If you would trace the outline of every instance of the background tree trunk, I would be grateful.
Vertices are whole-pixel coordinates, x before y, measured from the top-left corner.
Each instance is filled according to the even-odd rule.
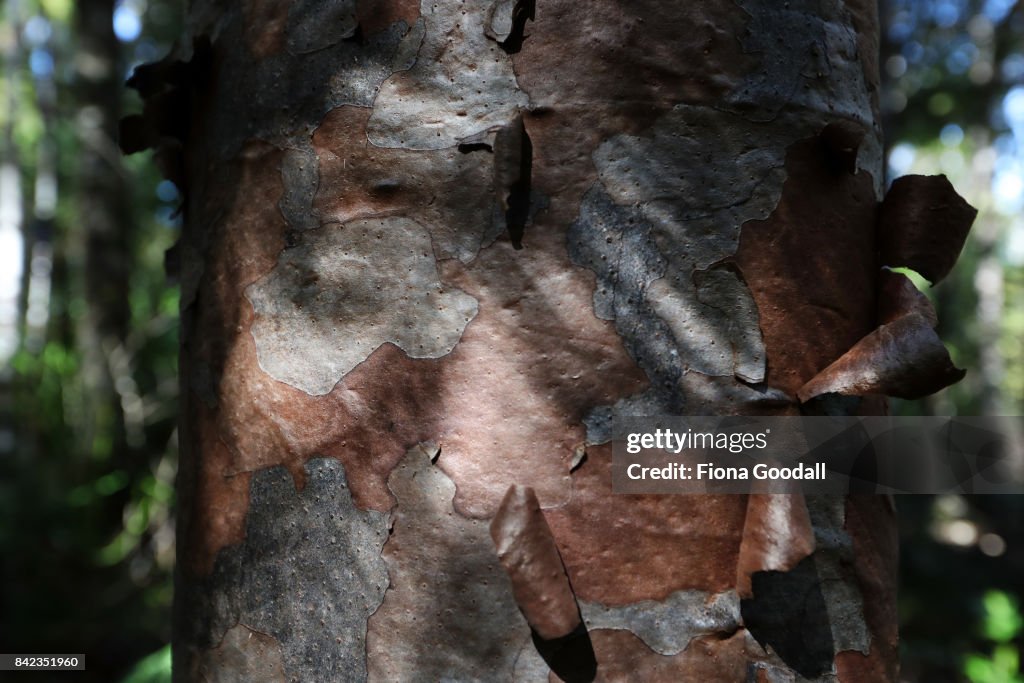
[[[122,129],[126,149],[159,144],[159,160],[186,191],[186,225],[182,245],[183,397],[175,662],[176,680],[547,681],[550,667],[564,680],[681,681],[897,680],[893,509],[884,497],[806,499],[794,496],[615,496],[610,492],[610,424],[615,414],[790,414],[851,408],[795,398],[797,390],[876,326],[875,221],[882,179],[877,105],[877,21],[874,2],[551,2],[251,1],[234,4],[192,3],[192,46],[133,78],[148,105]],[[532,586],[509,582],[487,530],[511,484],[533,489],[567,572],[585,627],[524,599]],[[501,514],[529,518],[530,495],[520,489]]]
[[[84,298],[74,331],[83,346],[82,383],[91,399],[85,407],[88,414],[83,417],[83,441],[93,443],[97,434],[112,434],[112,442],[103,454],[113,465],[134,469],[142,465],[142,458],[129,458],[129,440],[137,448],[142,440],[141,433],[127,434],[121,394],[125,393],[125,382],[134,383],[126,367],[124,344],[130,325],[129,276],[133,261],[128,188],[117,144],[117,131],[123,87],[122,62],[112,25],[114,0],[85,0],[76,4],[75,93],[77,108],[75,132],[81,145],[75,201],[77,221],[70,227],[68,252],[72,274]]]

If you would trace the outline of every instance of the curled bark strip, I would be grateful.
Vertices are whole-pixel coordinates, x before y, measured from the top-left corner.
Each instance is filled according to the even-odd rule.
[[[938,320],[934,308],[925,295],[903,274],[882,269],[879,280],[878,317],[881,326],[855,344],[849,351],[805,384],[797,394],[802,402],[827,393],[851,395],[880,394],[905,398],[916,398],[936,391],[963,378],[965,372],[954,367],[944,346],[934,330]]]
[[[523,124],[522,116],[518,113],[513,121],[497,130],[493,143],[494,165],[494,185],[498,203],[505,217],[506,226],[514,248],[521,249],[524,230],[529,217],[532,156],[532,146],[530,138]]]
[[[966,372],[953,366],[947,350],[933,328],[933,320],[916,311],[881,326],[863,338],[847,352],[804,385],[797,393],[802,403],[825,393],[852,395],[880,394],[908,399],[919,398],[939,390],[962,379]]]
[[[804,496],[796,486],[793,494],[753,494],[746,501],[746,518],[743,524],[743,536],[739,546],[739,557],[736,561],[736,593],[743,598],[753,597],[751,578],[757,571],[789,571],[814,551],[814,532]]]
[[[910,279],[901,273],[894,272],[883,268],[879,281],[878,317],[881,324],[887,324],[911,313],[917,313],[924,317],[934,328],[937,324],[938,320],[934,307],[928,299],[913,283]]]
[[[508,490],[490,526],[491,535],[501,562],[510,577],[516,602],[527,621],[537,635],[546,640],[554,640],[571,634],[581,623],[579,608],[551,531],[540,508],[539,502],[532,488],[513,485]]]
[[[752,597],[751,577],[757,572],[770,571],[789,571],[815,550],[815,538],[804,495],[797,490],[793,493],[781,494],[751,494],[748,499],[746,517],[737,563],[737,593],[744,598]]]
[[[879,220],[879,241],[882,265],[893,267],[906,267],[915,270],[934,284],[943,279],[949,272],[957,260],[977,211],[962,198],[943,175],[933,176],[908,175],[895,180],[882,202]]]

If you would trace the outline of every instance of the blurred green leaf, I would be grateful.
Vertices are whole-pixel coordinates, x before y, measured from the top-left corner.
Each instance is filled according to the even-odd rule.
[[[128,674],[122,679],[120,683],[171,683],[171,670],[172,656],[171,645],[167,646],[149,655],[138,662]]]
[[[984,632],[987,638],[999,643],[1006,643],[1012,640],[1020,633],[1024,623],[1019,607],[1013,597],[1002,591],[995,590],[986,592],[983,598],[983,604],[985,611]]]

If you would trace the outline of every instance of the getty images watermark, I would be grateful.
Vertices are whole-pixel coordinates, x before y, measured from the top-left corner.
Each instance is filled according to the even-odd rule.
[[[803,491],[808,494],[841,493],[1024,493],[1024,454],[1021,449],[1024,419],[1017,417],[621,417],[613,423],[613,490],[618,493],[731,493]]]

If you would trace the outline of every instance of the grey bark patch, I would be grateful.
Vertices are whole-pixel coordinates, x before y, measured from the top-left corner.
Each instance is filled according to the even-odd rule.
[[[785,663],[806,679],[833,680],[835,654],[844,651],[869,652],[870,636],[863,610],[863,600],[853,566],[853,543],[844,528],[846,498],[842,496],[814,496],[806,498],[815,537],[816,551],[787,572],[767,571],[752,574],[753,599],[741,601],[744,624],[761,645],[770,646]]]
[[[659,251],[652,235],[653,226],[637,207],[617,205],[601,185],[595,185],[586,193],[581,204],[579,218],[570,225],[567,237],[569,254],[574,263],[590,268],[598,275],[593,300],[595,316],[607,320],[613,320],[631,355],[652,380],[652,387],[642,395],[621,400],[613,407],[597,407],[587,418],[588,443],[601,443],[610,439],[612,414],[681,414],[684,407],[675,388],[682,371],[682,363],[670,329],[663,319],[656,314],[647,296],[651,283],[662,276],[666,268],[666,260]]]
[[[515,603],[507,576],[494,551],[487,521],[465,518],[452,509],[455,484],[431,462],[431,453],[418,445],[409,451],[400,465],[391,473],[388,484],[398,501],[393,511],[393,534],[384,549],[392,583],[379,610],[371,617],[367,645],[371,681],[439,681],[464,683],[509,680],[521,642],[529,640],[529,630]]]
[[[178,589],[183,601],[176,613],[189,619],[181,628],[183,646],[205,649],[215,646],[232,627],[239,623],[277,639],[289,681],[336,680],[365,681],[365,638],[368,617],[379,607],[388,583],[387,568],[379,554],[388,534],[385,514],[357,509],[351,498],[342,464],[334,459],[314,459],[306,462],[307,485],[297,493],[291,475],[281,466],[254,473],[244,543],[220,551],[212,576]]]
[[[356,7],[355,0],[300,0],[292,3],[288,10],[287,39],[288,51],[299,54],[321,50],[353,36],[357,30]]]
[[[361,42],[341,39],[352,27],[345,18],[350,1],[307,0],[290,7],[289,23],[301,22],[308,25],[308,30],[289,32],[290,49],[254,62],[245,47],[237,5],[221,13],[217,35],[219,69],[233,77],[219,81],[215,107],[204,119],[210,127],[207,138],[214,145],[213,156],[221,161],[233,158],[247,139],[258,138],[281,147],[301,146],[328,111],[342,105],[370,106],[382,82],[394,72],[412,67],[423,36],[423,26],[420,22],[410,27],[402,20]]]
[[[844,5],[836,0],[798,0],[787,3],[769,3],[738,0],[737,4],[751,16],[747,29],[739,38],[745,52],[766,55],[758,69],[754,69],[727,98],[729,106],[753,120],[773,121],[785,110],[798,107],[817,112],[828,118],[840,117],[856,121],[872,133],[867,136],[857,160],[857,168],[866,170],[875,177],[876,196],[881,197],[883,177],[877,172],[882,162],[881,130],[874,115],[860,57],[855,26]],[[785,36],[787,49],[781,50],[773,43]]]
[[[199,680],[205,683],[249,683],[256,680],[270,683],[277,681],[283,683],[286,679],[280,644],[272,637],[240,624],[229,629],[219,644],[201,655],[198,665]]]
[[[703,591],[690,590],[675,592],[662,601],[646,601],[613,607],[587,602],[581,603],[581,611],[588,630],[609,629],[628,630],[645,642],[653,651],[668,656],[677,654],[685,649],[694,637],[715,633],[733,633],[739,628],[740,600],[736,593],[732,591],[711,595]]]
[[[302,146],[288,149],[283,156],[281,170],[284,192],[278,206],[290,228],[297,231],[304,231],[318,227],[320,222],[313,206],[313,201],[319,186],[318,158],[309,144],[308,138],[304,138]]]
[[[832,669],[835,650],[826,602],[813,557],[807,557],[788,572],[772,571],[759,571],[751,575],[754,598],[741,600],[744,625],[759,643],[774,650],[776,654],[794,670],[806,679],[819,676]]]
[[[492,145],[467,151],[464,146],[428,151],[377,148],[355,138],[338,139],[351,134],[344,121],[358,118],[350,112],[339,111],[327,116],[314,136],[315,149],[320,156],[320,189],[316,201],[321,222],[345,222],[354,218],[382,215],[404,215],[429,229],[437,259],[457,258],[464,263],[472,261],[481,249],[493,243],[506,227],[506,217],[496,192],[496,155],[488,150]],[[527,201],[532,214],[525,217],[528,224],[533,213],[546,205],[546,199],[534,191]]]
[[[283,251],[274,270],[245,290],[257,316],[251,328],[261,368],[274,378],[314,395],[327,394],[341,378],[383,344],[391,341],[413,358],[437,358],[450,352],[477,311],[477,300],[461,291],[446,291],[440,283],[428,231],[408,218],[393,217],[327,225],[304,233],[301,244]]]
[[[598,277],[594,306],[597,316],[613,320],[628,349],[652,382],[644,397],[631,397],[614,407],[595,411],[588,419],[588,441],[605,439],[608,431],[599,425],[613,414],[640,409],[672,414],[689,412],[678,386],[684,372],[693,371],[707,375],[734,376],[755,384],[764,380],[765,357],[756,306],[740,276],[719,264],[734,254],[743,222],[767,218],[778,202],[785,177],[784,153],[806,123],[795,117],[786,127],[752,122],[740,115],[697,106],[679,105],[655,122],[646,135],[618,135],[603,143],[593,155],[600,181],[583,197],[578,218],[569,229],[568,248],[573,261],[594,271]]]
[[[518,650],[512,674],[512,683],[550,683],[550,669],[537,650],[531,638],[527,637]]]
[[[513,119],[518,111],[528,106],[528,97],[518,89],[511,60],[500,47],[486,36],[489,4],[483,0],[467,0],[461,3],[433,3],[429,0],[422,0],[421,15],[425,22],[425,34],[417,62],[410,70],[394,74],[383,83],[373,105],[373,113],[368,124],[368,139],[377,146],[426,150],[450,147],[487,129],[505,125]]]
[[[700,355],[692,359],[690,368],[704,374],[722,376],[735,375],[748,382],[763,382],[765,366],[765,350],[758,324],[758,312],[747,288],[734,271],[723,268],[715,268],[707,271],[695,271],[691,279],[696,285],[695,297],[688,287],[671,286],[672,280],[665,278],[654,282],[650,288],[649,299],[656,314],[665,321],[675,337],[677,348],[688,346],[701,349]]]
[[[817,549],[813,555],[821,581],[829,616],[836,652],[853,650],[867,655],[870,645],[870,634],[864,615],[863,599],[853,566],[854,547],[852,539],[845,530],[846,498],[839,496],[813,496],[806,498],[815,534]]]

